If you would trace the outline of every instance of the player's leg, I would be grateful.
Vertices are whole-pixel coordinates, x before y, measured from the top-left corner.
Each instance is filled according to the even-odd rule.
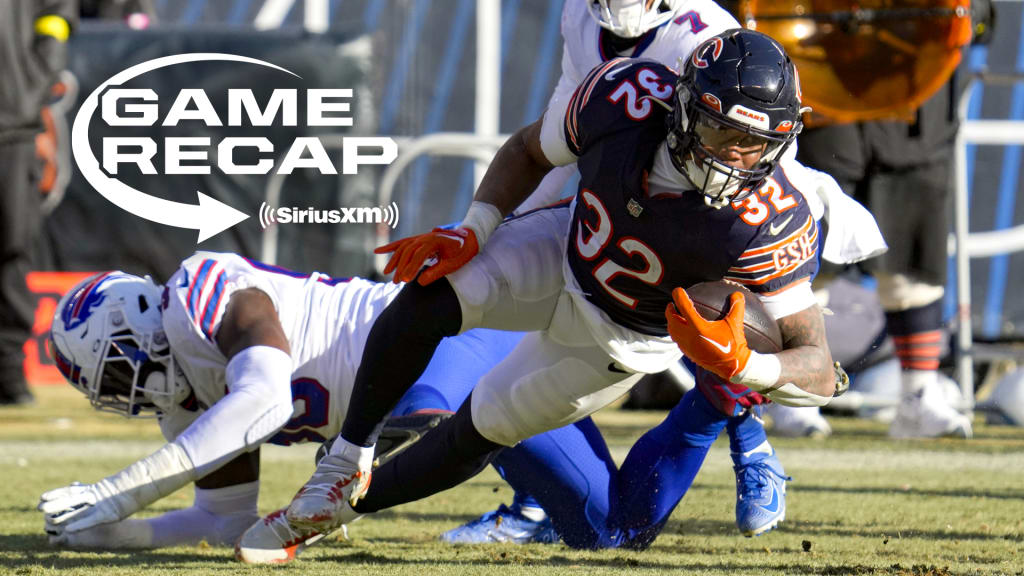
[[[15,405],[32,403],[33,397],[27,386],[23,371],[23,345],[31,336],[35,303],[26,283],[26,276],[31,268],[31,253],[33,239],[38,232],[41,221],[41,196],[37,188],[38,164],[34,142],[30,139],[19,140],[0,142],[0,198],[4,198],[0,205],[0,405]]]
[[[474,386],[486,373],[511,352],[523,337],[523,333],[480,328],[468,331],[457,336],[444,339],[437,348],[428,366],[416,382],[402,397],[392,411],[392,416],[406,416],[416,413],[444,411],[454,413],[469,395]]]
[[[425,370],[442,338],[477,327],[490,327],[516,331],[540,330],[549,324],[563,286],[561,265],[569,214],[565,207],[535,212],[499,226],[481,253],[455,273],[426,287],[411,282],[382,313],[371,330],[362,357],[341,435],[289,507],[288,516],[296,525],[321,526],[332,524],[342,502],[364,491],[369,481],[368,475],[360,471],[368,470],[381,421]],[[450,420],[453,430],[468,425],[456,416]]]
[[[765,398],[745,387],[725,382],[704,369],[688,364],[695,375],[697,387],[721,415],[729,415],[730,445],[736,476],[737,497],[735,510],[738,529],[746,536],[759,535],[776,527],[785,518],[785,481],[790,480],[785,474],[772,446],[767,439],[763,426],[752,413],[765,403]]]
[[[548,332],[528,333],[513,353],[485,376],[467,401],[454,416],[409,449],[377,470],[374,477],[374,488],[354,507],[357,513],[372,512],[425,497],[458,484],[477,473],[497,449],[515,444],[524,439],[580,420],[625,393],[639,378],[639,374],[624,374],[619,370],[609,370],[607,353],[591,341],[588,346],[589,335],[581,333],[579,342],[556,341]],[[346,520],[345,514],[339,513],[339,519]]]
[[[889,434],[895,437],[929,437],[940,436],[971,437],[970,419],[955,410],[946,399],[939,381],[938,366],[944,343],[941,305],[947,260],[945,239],[948,229],[949,163],[940,162],[897,172],[882,172],[874,178],[870,192],[872,210],[890,245],[890,251],[868,263],[876,271],[880,301],[886,314],[887,329],[893,339],[901,366],[901,401]]]
[[[701,391],[694,389],[687,393],[671,411],[663,422],[643,435],[630,450],[618,474],[618,498],[615,502],[611,525],[622,545],[639,549],[647,548],[662,530],[671,513],[690,487],[710,447],[726,424],[726,420],[718,408],[712,404]]]
[[[452,414],[468,396],[478,380],[490,369],[507,356],[523,337],[523,333],[484,329],[472,330],[442,341],[425,372],[396,405],[378,440],[377,459],[385,448],[380,444],[397,434],[390,423],[398,420],[436,418],[431,421],[424,420],[422,429],[406,431],[420,437],[446,413]],[[510,506],[504,505],[442,535],[441,540],[451,543],[511,542],[522,543],[542,541],[551,542],[557,541],[551,522],[541,505],[528,493],[517,491]],[[404,449],[408,445],[395,445],[397,450]],[[505,475],[503,469],[496,464],[499,474]]]
[[[598,429],[589,417],[570,425],[540,434],[499,452],[494,465],[517,493],[511,507],[505,505],[445,534],[444,540],[455,543],[504,542],[557,542],[560,536],[569,545],[580,548],[596,548],[614,545],[607,531],[610,500],[615,498],[614,479],[617,469]]]

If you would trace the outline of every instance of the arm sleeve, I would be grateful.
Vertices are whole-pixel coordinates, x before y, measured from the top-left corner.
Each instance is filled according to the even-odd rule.
[[[226,372],[229,393],[197,418],[175,441],[190,459],[199,478],[216,469],[245,451],[259,445],[271,436],[287,422],[293,411],[290,385],[291,357],[281,349],[265,346],[254,346],[237,353],[228,364]]]
[[[146,519],[130,518],[116,522],[102,524],[75,533],[65,533],[51,541],[76,549],[144,549],[197,544],[204,541],[214,545],[233,545],[249,526],[259,519],[257,507],[258,499],[259,481],[239,485],[207,490],[196,487],[193,506]]]
[[[177,406],[172,410],[161,414],[158,421],[162,434],[167,442],[172,442],[200,416],[201,410],[191,411]]]

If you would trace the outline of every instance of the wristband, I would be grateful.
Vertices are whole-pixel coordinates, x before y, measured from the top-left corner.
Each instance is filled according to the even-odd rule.
[[[755,391],[760,392],[776,385],[781,375],[781,363],[775,354],[762,354],[751,350],[747,363],[742,371],[730,378],[730,382],[746,386]]]
[[[490,203],[479,201],[473,201],[470,206],[468,211],[461,224],[462,227],[470,229],[475,233],[478,246],[482,247],[486,242],[489,237],[503,220],[503,216],[497,207]]]

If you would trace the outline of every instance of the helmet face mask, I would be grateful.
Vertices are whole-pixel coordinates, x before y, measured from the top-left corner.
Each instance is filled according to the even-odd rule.
[[[795,68],[781,47],[772,39],[754,31],[738,29],[728,31],[710,39],[694,51],[676,85],[676,94],[667,142],[673,164],[703,195],[708,206],[720,208],[747,196],[762,185],[802,128],[799,81]]]
[[[679,2],[672,0],[583,0],[588,2],[587,6],[591,16],[599,25],[620,38],[636,38],[672,19],[677,11]]]
[[[153,417],[186,399],[190,389],[175,362],[162,327],[160,307],[161,289],[150,280],[117,272],[110,272],[87,279],[66,294],[58,305],[51,332],[51,349],[58,368],[72,386],[87,396],[96,410],[116,413],[129,417]]]

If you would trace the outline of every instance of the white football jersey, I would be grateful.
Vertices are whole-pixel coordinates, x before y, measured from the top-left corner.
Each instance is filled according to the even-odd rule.
[[[568,98],[591,70],[602,63],[621,56],[652,59],[679,71],[677,64],[680,58],[685,58],[705,40],[728,29],[739,28],[739,24],[733,16],[713,0],[690,0],[682,3],[675,18],[646,33],[629,54],[606,53],[602,47],[601,37],[610,33],[599,26],[589,13],[586,0],[567,0],[564,5],[561,23],[561,31],[563,38],[562,74],[552,98]]]
[[[192,387],[200,406],[211,406],[229,392],[225,374],[228,359],[220,352],[214,339],[231,294],[238,290],[253,287],[264,291],[273,302],[291,349],[293,417],[269,442],[279,444],[307,441],[323,441],[337,435],[346,414],[353,383],[368,333],[377,317],[397,294],[401,286],[390,283],[376,283],[358,278],[335,279],[319,273],[306,275],[249,260],[236,254],[199,252],[184,261],[165,286],[163,301],[163,325],[175,358]],[[182,414],[167,414],[164,435],[173,436],[191,420],[198,414],[190,418]]]
[[[686,57],[705,40],[728,29],[741,27],[734,17],[712,0],[685,0],[673,19],[643,35],[636,46],[629,53],[619,54],[607,53],[602,46],[602,37],[611,34],[598,25],[587,9],[587,0],[567,0],[564,4],[561,19],[561,32],[563,37],[562,72],[548,104],[548,110],[556,111],[555,117],[561,118],[575,90],[591,70],[603,63],[618,57],[650,58],[679,71],[678,59]],[[557,202],[565,185],[575,172],[575,167],[551,170],[534,193],[515,210],[519,214]],[[554,162],[558,165],[566,162]]]

